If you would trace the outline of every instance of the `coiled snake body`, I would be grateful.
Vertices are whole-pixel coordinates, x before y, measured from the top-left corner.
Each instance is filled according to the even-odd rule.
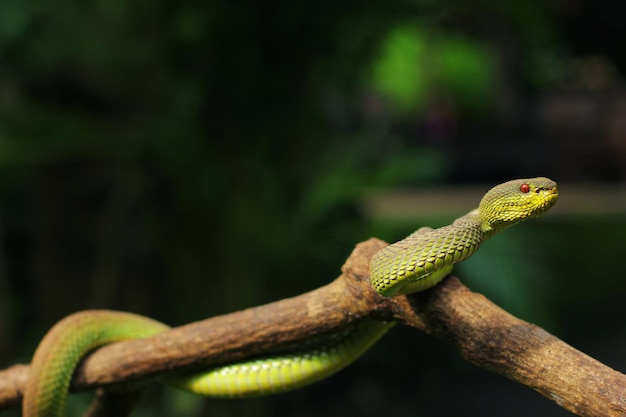
[[[449,225],[438,229],[421,229],[406,238],[379,251],[371,260],[370,279],[375,289],[384,296],[395,296],[424,290],[435,285],[449,273],[453,265],[471,256],[483,241],[507,227],[526,219],[538,216],[552,206],[558,198],[557,184],[545,177],[510,181],[499,185],[486,192],[478,207]],[[294,389],[329,376],[354,361],[393,326],[393,322],[365,321],[350,330],[332,337],[312,350],[219,367],[204,373],[169,379],[170,384],[202,395],[229,397],[241,397],[262,395]],[[64,415],[67,393],[74,368],[86,353],[100,346],[119,340],[151,336],[170,328],[164,324],[145,317],[129,313],[109,311],[85,311],[69,316],[55,325],[44,338],[38,347],[32,360],[30,374],[24,395],[23,417],[59,417]]]

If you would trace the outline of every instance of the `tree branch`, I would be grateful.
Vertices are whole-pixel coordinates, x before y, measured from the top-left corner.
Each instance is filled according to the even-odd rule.
[[[417,328],[456,346],[464,358],[475,365],[503,375],[535,390],[570,411],[581,416],[613,417],[626,415],[626,376],[575,349],[538,327],[516,318],[492,303],[483,296],[469,290],[455,278],[449,278],[433,289],[407,297],[384,298],[377,294],[369,284],[368,269],[371,256],[387,244],[377,239],[371,239],[358,245],[342,268],[343,274],[330,284],[299,296],[182,326],[147,339],[126,341],[105,346],[89,356],[77,370],[73,382],[73,390],[83,390],[120,383],[130,383],[144,381],[172,371],[196,369],[239,360],[249,356],[281,348],[346,327],[364,318],[396,320],[402,324]],[[0,407],[19,403],[28,372],[28,366],[17,365],[0,372]]]

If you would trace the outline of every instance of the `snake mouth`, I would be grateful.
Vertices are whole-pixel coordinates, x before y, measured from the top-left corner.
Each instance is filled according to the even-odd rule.
[[[554,186],[549,188],[545,189],[545,192],[549,195],[558,195],[558,188],[555,184]]]
[[[559,195],[557,187],[553,187],[555,188],[552,188],[544,190],[544,194],[549,200],[553,200],[557,199]]]
[[[558,188],[555,184],[554,186],[549,188],[545,188],[543,191],[544,197],[549,205],[553,205],[557,200],[559,196],[558,189]]]

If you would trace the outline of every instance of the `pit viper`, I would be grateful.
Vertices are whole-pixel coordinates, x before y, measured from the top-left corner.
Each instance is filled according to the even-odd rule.
[[[494,187],[484,195],[478,207],[447,226],[436,229],[421,229],[402,240],[384,248],[374,255],[370,264],[370,278],[372,286],[383,296],[390,297],[421,291],[434,286],[450,272],[454,264],[466,259],[474,253],[482,242],[509,226],[542,214],[556,202],[558,196],[557,183],[547,178],[541,177],[509,181]],[[202,373],[173,377],[166,381],[179,388],[203,395],[222,397],[247,397],[291,390],[324,378],[342,369],[361,355],[393,326],[393,322],[366,320],[351,329],[314,344],[306,350],[222,366]],[[168,326],[152,319],[130,313],[104,310],[94,310],[75,313],[58,322],[46,335],[37,348],[32,361],[23,401],[23,417],[62,417],[65,413],[67,394],[74,369],[85,354],[103,345],[124,339],[148,337],[166,330]]]

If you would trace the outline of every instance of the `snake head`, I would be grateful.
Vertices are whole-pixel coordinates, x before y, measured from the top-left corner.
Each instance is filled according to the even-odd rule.
[[[484,231],[496,231],[530,218],[538,216],[554,205],[558,198],[558,190],[556,182],[544,177],[526,179],[519,179],[506,182],[495,187],[486,193],[479,205],[479,211]]]

